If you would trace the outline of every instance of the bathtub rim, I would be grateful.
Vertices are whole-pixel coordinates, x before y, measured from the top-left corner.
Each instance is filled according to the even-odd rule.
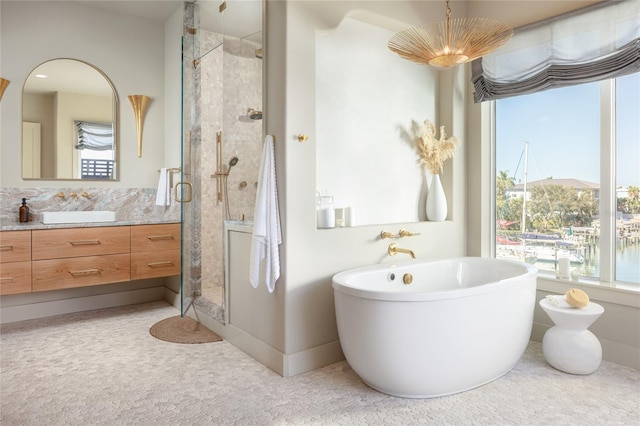
[[[337,292],[359,298],[383,301],[412,302],[430,301],[452,299],[500,290],[511,286],[520,281],[531,279],[536,280],[538,269],[533,265],[523,262],[507,259],[500,259],[484,257],[465,256],[449,257],[427,258],[409,260],[387,264],[382,263],[349,269],[335,274],[332,278],[332,288]],[[441,262],[471,260],[476,261],[515,265],[523,268],[523,274],[496,281],[492,281],[475,286],[431,292],[418,291],[404,292],[378,291],[371,289],[356,288],[347,284],[349,278],[361,273],[391,271],[402,268],[419,266],[425,264]]]

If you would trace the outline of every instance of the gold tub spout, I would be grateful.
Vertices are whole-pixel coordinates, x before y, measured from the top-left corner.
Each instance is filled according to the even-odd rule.
[[[401,248],[395,243],[393,243],[389,245],[388,249],[388,253],[390,256],[394,256],[398,253],[403,253],[407,254],[411,256],[411,258],[415,259],[416,257],[413,251],[408,249]]]

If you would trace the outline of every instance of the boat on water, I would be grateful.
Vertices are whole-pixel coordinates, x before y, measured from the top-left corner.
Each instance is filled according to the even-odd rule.
[[[531,264],[535,264],[538,260],[536,251],[529,247],[523,247],[522,245],[508,244],[497,244],[496,247],[496,257],[502,259],[506,259],[517,260],[525,262]]]
[[[576,265],[580,265],[584,264],[584,256],[578,252],[556,247],[550,246],[531,246],[530,248],[534,249],[536,253],[538,262],[551,262],[555,263],[561,258],[569,258],[571,264]]]
[[[496,257],[520,260],[530,263],[543,262],[557,262],[559,258],[566,257],[570,259],[570,263],[576,265],[581,265],[585,262],[582,252],[582,242],[579,238],[565,237],[559,234],[546,234],[522,233],[508,238],[503,236],[496,236]]]

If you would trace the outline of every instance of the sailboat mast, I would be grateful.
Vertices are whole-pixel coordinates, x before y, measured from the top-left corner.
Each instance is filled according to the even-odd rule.
[[[528,142],[525,142],[524,153],[524,174],[523,197],[522,219],[521,224],[521,232],[524,239],[524,234],[526,230],[526,205],[527,197],[528,163]]]

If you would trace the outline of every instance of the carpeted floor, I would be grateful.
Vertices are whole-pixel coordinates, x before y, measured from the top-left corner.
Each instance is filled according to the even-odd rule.
[[[336,425],[636,425],[640,424],[640,371],[605,362],[590,376],[573,376],[555,370],[545,362],[540,344],[532,342],[518,365],[504,377],[474,390],[446,397],[426,400],[401,399],[382,394],[366,387],[345,361],[291,378],[282,378],[225,341],[193,345],[169,343],[150,336],[149,327],[160,320],[176,315],[176,310],[163,302],[148,304],[80,313],[3,325],[0,344],[0,422],[1,426],[49,425]]]

